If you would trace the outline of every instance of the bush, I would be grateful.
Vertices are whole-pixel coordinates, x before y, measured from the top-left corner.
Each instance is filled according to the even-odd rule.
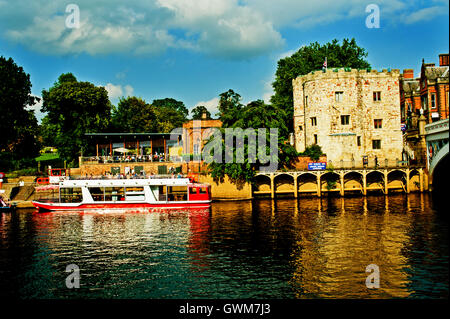
[[[316,144],[314,144],[312,145],[307,147],[303,153],[300,154],[303,155],[308,156],[314,161],[315,161],[319,160],[320,156],[324,155],[323,154],[323,153],[320,146]]]

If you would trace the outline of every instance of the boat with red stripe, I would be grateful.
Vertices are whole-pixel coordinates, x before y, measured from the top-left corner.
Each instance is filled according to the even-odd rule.
[[[209,184],[194,183],[188,178],[158,178],[126,179],[102,179],[62,180],[57,184],[36,187],[36,191],[45,193],[44,197],[31,202],[39,211],[53,211],[121,209],[160,208],[174,209],[193,208],[209,208],[211,203],[211,188]]]

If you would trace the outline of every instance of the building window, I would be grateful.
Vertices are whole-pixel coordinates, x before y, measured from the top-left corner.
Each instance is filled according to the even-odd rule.
[[[314,134],[314,144],[318,144],[318,138],[317,134]]]
[[[343,92],[341,91],[336,91],[335,94],[335,101],[338,102],[342,102],[343,98]]]
[[[311,117],[311,125],[313,126],[317,126],[317,121],[316,117]]]
[[[377,129],[381,129],[382,127],[382,119],[374,119],[374,128]]]
[[[350,115],[341,115],[341,125],[349,125],[350,119]]]
[[[381,140],[372,140],[372,143],[373,149],[381,149]]]
[[[431,93],[431,108],[435,108],[436,106],[436,95],[435,93]]]
[[[422,96],[421,103],[422,101],[422,109],[426,111],[427,110],[428,110],[427,96],[426,98],[426,96]]]
[[[361,136],[357,136],[357,146],[361,146]]]
[[[301,124],[299,127],[299,131],[303,131],[303,128]]]
[[[199,145],[198,144],[194,144],[193,147],[194,154],[200,154],[199,149]]]
[[[308,96],[305,96],[305,106],[308,106]]]
[[[377,91],[373,92],[373,101],[378,102],[376,101],[381,101],[381,93],[380,91]]]

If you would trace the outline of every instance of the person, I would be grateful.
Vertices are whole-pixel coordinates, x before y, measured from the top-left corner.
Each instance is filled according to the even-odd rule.
[[[379,167],[378,166],[378,159],[376,155],[375,157],[375,168]]]

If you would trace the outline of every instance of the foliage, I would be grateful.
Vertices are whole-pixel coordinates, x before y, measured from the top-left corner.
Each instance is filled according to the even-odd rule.
[[[100,132],[108,126],[111,119],[111,106],[109,101],[107,92],[104,87],[97,87],[93,84],[88,82],[80,82],[70,73],[68,74],[62,74],[50,89],[42,91],[43,101],[42,111],[47,113],[42,122],[42,133],[45,144],[57,147],[61,157],[66,160],[72,165],[76,163],[77,159],[81,152],[85,152],[88,144],[85,141],[85,133],[94,132]]]
[[[219,104],[220,118],[224,124],[221,130],[222,136],[222,159],[225,159],[225,145],[224,134],[226,128],[240,128],[244,130],[248,128],[253,128],[256,133],[259,128],[266,128],[266,153],[272,163],[278,162],[278,167],[282,167],[290,164],[293,159],[298,155],[295,150],[290,144],[284,144],[284,138],[287,134],[287,128],[285,123],[280,117],[281,111],[274,106],[265,104],[262,100],[253,101],[243,107],[240,103],[240,95],[231,90],[221,94]],[[237,148],[233,147],[233,157],[234,161],[231,163],[220,163],[212,162],[208,166],[211,176],[217,181],[222,181],[226,175],[233,183],[240,184],[247,182],[252,182],[256,172],[261,166],[267,166],[261,160],[255,150],[251,150],[247,137],[244,141],[243,149],[244,153],[244,163],[236,163],[237,153]],[[270,141],[269,128],[278,128],[278,133],[277,148],[278,152],[275,154],[270,154]],[[252,164],[249,160],[249,150],[256,153],[256,162]],[[213,138],[207,142],[212,143]]]
[[[237,93],[235,93],[231,88],[227,91],[220,94],[220,98],[218,106],[219,112],[219,117],[222,122],[222,127],[233,127],[234,123],[239,117],[240,112],[243,106],[240,102],[241,96]]]
[[[27,168],[23,169],[12,171],[6,174],[6,177],[9,178],[17,178],[23,176],[41,176],[45,175],[45,173],[37,171],[37,169],[35,168]]]
[[[291,56],[280,59],[278,62],[275,81],[272,83],[275,93],[271,98],[271,103],[282,109],[286,109],[286,121],[290,121],[288,126],[291,130],[293,126],[293,97],[292,80],[301,75],[305,75],[312,71],[321,69],[326,57],[328,66],[335,68],[341,67],[358,68],[369,68],[370,64],[364,59],[368,56],[365,50],[357,45],[355,39],[344,39],[341,45],[337,39],[332,40],[332,41],[322,45],[317,42],[309,44],[308,46],[303,46]]]
[[[211,119],[211,113],[207,110],[205,106],[201,105],[199,105],[191,110],[193,120],[201,120],[203,117],[204,112],[206,114],[206,118],[207,120]]]
[[[31,85],[30,76],[10,58],[8,60],[0,55],[0,152],[5,152],[10,154],[3,154],[1,161],[3,167],[8,169],[24,167],[32,158],[38,154],[39,149],[39,145],[35,136],[38,128],[37,121],[33,111],[26,108],[35,104],[39,99],[31,95]]]
[[[303,155],[308,156],[312,159],[311,160],[315,161],[319,160],[320,156],[324,155],[323,154],[323,153],[320,146],[316,144],[314,144],[309,146],[305,149],[306,150],[299,155]]]
[[[157,122],[157,131],[165,133],[171,132],[175,128],[181,128],[183,124],[187,119],[189,111],[185,106],[183,102],[176,100],[172,98],[166,98],[164,99],[157,99],[152,102],[156,116]]]
[[[152,132],[156,131],[157,127],[156,119],[156,115],[153,107],[140,98],[134,97],[129,97],[125,98],[121,98],[117,107],[113,107],[113,111],[111,124],[113,131],[120,132],[131,132],[135,133]]]

